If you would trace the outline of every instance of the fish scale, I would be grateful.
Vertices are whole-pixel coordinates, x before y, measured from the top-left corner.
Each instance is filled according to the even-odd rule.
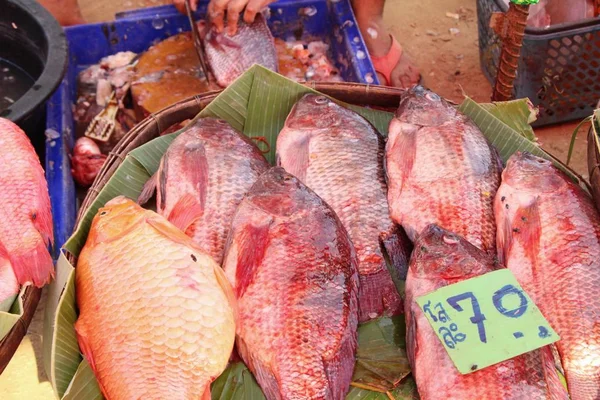
[[[88,238],[78,260],[76,271],[76,294],[80,314],[75,326],[80,347],[96,376],[105,399],[199,399],[225,368],[233,347],[235,331],[234,315],[228,295],[231,290],[219,267],[210,257],[199,250],[190,239],[154,212],[145,210],[123,197],[118,197],[107,204],[94,219]],[[121,285],[114,282],[126,282],[126,289]]]
[[[175,139],[163,156],[156,177],[151,180],[149,185],[157,185],[157,211],[181,229],[220,264],[222,260],[225,243],[233,214],[247,191],[261,174],[268,169],[269,165],[256,145],[248,138],[233,128],[225,121],[212,118],[203,118],[198,120]],[[148,197],[146,192],[143,197]]]
[[[0,206],[0,242],[0,301],[18,291],[17,282],[22,285],[29,282],[38,287],[50,282],[54,274],[54,266],[48,248],[53,240],[52,220],[49,195],[43,169],[33,147],[25,133],[16,125],[8,120],[0,118],[0,165],[0,191],[2,198]]]
[[[360,322],[379,316],[396,314],[402,311],[402,300],[388,270],[382,247],[386,250],[391,260],[392,268],[399,277],[406,273],[406,265],[409,252],[408,241],[390,218],[386,195],[387,189],[383,168],[384,140],[369,122],[354,112],[344,108],[322,96],[307,94],[292,109],[277,140],[277,163],[300,179],[332,207],[346,228],[354,245],[359,260],[360,286],[359,292]]]
[[[223,267],[238,297],[239,322],[237,332],[237,349],[259,383],[267,399],[343,399],[348,390],[355,361],[358,307],[357,302],[358,280],[356,255],[347,233],[338,218],[326,203],[297,179],[279,168],[273,168],[260,177],[240,205],[233,220]]]
[[[600,398],[600,216],[589,196],[549,162],[527,153],[518,153],[509,159],[495,203],[495,209],[498,226],[498,255],[532,298],[550,324],[561,338],[556,344],[565,372],[572,400]]]
[[[459,234],[484,251],[495,253],[495,238],[496,230],[493,209],[494,196],[500,183],[501,161],[495,149],[491,146],[478,128],[464,115],[434,93],[417,86],[404,95],[389,128],[389,136],[386,148],[386,161],[388,184],[388,199],[393,220],[404,227],[409,237],[414,241],[420,232],[429,224],[434,223]]]
[[[416,241],[406,283],[407,351],[421,400],[440,399],[481,400],[568,399],[566,391],[561,384],[554,365],[551,351],[549,347],[524,354],[463,376],[456,368],[426,317],[416,302],[416,298],[432,292],[442,287],[481,275],[499,268],[492,255],[483,252],[459,236],[435,225],[426,227]]]
[[[240,19],[236,34],[231,36],[225,33],[217,33],[216,28],[212,27],[203,39],[207,60],[218,84],[223,87],[227,86],[254,64],[258,64],[273,71],[278,72],[278,60],[273,37],[263,15],[259,13],[250,25]]]

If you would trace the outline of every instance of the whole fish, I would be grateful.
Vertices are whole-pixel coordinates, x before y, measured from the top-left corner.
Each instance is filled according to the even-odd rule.
[[[211,256],[220,264],[222,260],[224,247],[234,212],[244,195],[260,175],[268,169],[269,165],[259,149],[249,138],[235,130],[225,121],[212,118],[201,118],[176,138],[163,156],[156,177],[150,181],[140,197],[140,202],[145,202],[157,186],[157,211],[175,225],[192,237],[195,243]]]
[[[394,275],[401,280],[405,278],[410,250],[410,243],[401,229],[394,224],[390,217],[386,195],[387,189],[383,167],[384,140],[372,125],[357,113],[340,106],[323,96],[308,94],[297,102],[288,116],[285,125],[277,138],[277,159],[279,164],[313,190],[329,204],[339,217],[349,234],[358,255],[360,280],[359,301],[359,320],[364,321],[378,316],[397,314],[403,310],[402,299],[394,283],[386,262],[387,257]]]
[[[54,265],[48,249],[53,241],[53,231],[50,201],[43,169],[32,145],[25,133],[17,125],[6,119],[0,118],[0,190],[1,197],[0,206],[0,274],[3,278],[0,282],[0,301],[18,291],[18,284],[23,285],[27,283],[40,287],[50,282],[54,275]],[[7,269],[9,264],[12,268],[13,274]]]
[[[600,216],[589,196],[548,161],[526,153],[516,153],[509,160],[502,176],[503,180],[495,199],[495,209],[498,227],[498,254],[536,304],[561,339],[556,344],[566,375],[569,391],[573,400],[600,398]]]
[[[434,223],[464,237],[478,248],[495,254],[495,225],[493,209],[493,199],[500,183],[501,161],[495,149],[491,146],[478,128],[465,116],[436,94],[418,86],[408,91],[402,99],[389,128],[389,136],[386,148],[386,168],[389,188],[388,197],[392,219],[402,225],[413,242],[420,232],[429,224]]]
[[[357,343],[357,296],[358,288],[357,259],[348,234],[331,208],[311,190],[281,168],[275,167],[261,176],[251,189],[237,210],[228,242],[224,263],[225,273],[231,282],[238,300],[239,316],[237,331],[237,350],[255,376],[267,399],[343,399],[348,391],[355,362],[355,351]]]
[[[273,37],[263,15],[258,13],[253,23],[249,24],[240,19],[236,33],[232,36],[224,32],[218,33],[215,27],[211,27],[203,38],[203,42],[208,62],[218,84],[225,88],[254,64],[258,64],[273,71],[278,72],[278,59]]]
[[[500,267],[491,255],[483,252],[459,236],[433,224],[424,229],[418,238],[411,258],[406,285],[407,352],[421,400],[437,399],[484,400],[559,399],[568,400],[568,395],[558,376],[551,350],[548,346],[513,358],[463,376],[456,368],[423,312],[416,302],[416,298],[432,292],[440,288],[490,272]]]
[[[81,350],[95,374],[104,397],[111,400],[127,399],[210,399],[210,383],[219,376],[226,367],[235,339],[234,307],[235,297],[227,280],[219,266],[184,234],[158,214],[142,208],[129,199],[119,195],[100,209],[94,219],[85,245],[80,254],[76,269],[76,295],[80,314],[75,326]]]

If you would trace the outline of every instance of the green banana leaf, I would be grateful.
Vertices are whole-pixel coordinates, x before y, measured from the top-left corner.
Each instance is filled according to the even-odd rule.
[[[294,103],[305,93],[315,91],[258,66],[254,66],[226,89],[199,114],[197,118],[210,116],[225,119],[234,127],[249,136],[267,143],[267,159],[274,161],[275,139]],[[62,254],[57,266],[57,278],[50,288],[51,294],[46,312],[44,339],[45,349],[45,367],[59,398],[80,399],[101,397],[97,384],[90,376],[89,366],[82,360],[73,326],[77,316],[74,293],[74,269]],[[404,348],[404,327],[399,319],[387,318],[360,326],[358,357],[353,386],[348,399],[411,399],[417,396],[414,382],[410,376]],[[115,196],[123,195],[136,200],[144,184],[157,169],[161,157],[177,133],[158,138],[130,152],[85,214],[73,235],[63,248],[77,257],[85,242],[91,222],[98,209]],[[516,150],[526,150],[542,156],[549,157],[539,147],[524,137],[492,112],[467,98],[459,109],[472,118],[490,141],[498,146],[504,161]],[[260,398],[253,379],[242,363],[230,367],[213,385],[213,398]],[[348,106],[365,117],[385,136],[393,113],[354,106]],[[501,117],[506,113],[496,114]]]
[[[583,188],[586,192],[590,193],[587,183],[581,179],[557,159],[545,151],[535,143],[525,137],[513,129],[504,119],[500,119],[489,111],[487,106],[479,104],[467,97],[459,107],[459,110],[471,118],[490,142],[495,146],[504,162],[508,160],[512,154],[518,151],[525,151],[542,158],[549,160],[559,169],[569,176],[572,180]],[[515,116],[511,117],[514,123]],[[526,116],[521,115],[522,119]]]
[[[7,335],[23,314],[23,296],[25,292],[25,287],[22,287],[18,294],[6,299],[0,303],[0,341]]]
[[[537,118],[537,111],[529,99],[518,99],[510,101],[495,103],[479,103],[480,106],[491,114],[505,123],[509,127],[529,140],[535,142],[537,139],[531,126],[531,125]]]

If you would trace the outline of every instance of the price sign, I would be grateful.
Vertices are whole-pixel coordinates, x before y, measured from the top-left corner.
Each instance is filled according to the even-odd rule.
[[[426,295],[417,298],[416,300],[455,365],[461,374],[467,374],[555,342],[560,338],[550,326],[537,307],[523,290],[509,269],[502,269],[477,277],[444,287]]]

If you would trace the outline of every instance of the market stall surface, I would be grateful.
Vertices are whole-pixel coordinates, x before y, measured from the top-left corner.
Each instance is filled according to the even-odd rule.
[[[446,98],[460,102],[465,94],[480,102],[489,101],[491,90],[490,85],[480,70],[477,37],[476,0],[449,0],[441,4],[435,0],[387,0],[384,20],[421,70],[425,85]],[[0,378],[0,392],[5,400],[19,399],[42,400],[55,398],[50,384],[44,374],[41,355],[42,347],[43,312],[45,297],[43,297],[28,332],[14,357]],[[111,20],[116,12],[169,3],[164,0],[130,0],[124,1],[108,0],[101,2],[89,0],[79,0],[83,15],[88,22],[97,22]],[[535,130],[541,146],[562,160],[566,160],[571,134],[578,123],[574,122]],[[587,178],[586,149],[586,135],[582,132],[576,140],[571,167]],[[446,13],[459,14],[459,19],[448,17]]]

